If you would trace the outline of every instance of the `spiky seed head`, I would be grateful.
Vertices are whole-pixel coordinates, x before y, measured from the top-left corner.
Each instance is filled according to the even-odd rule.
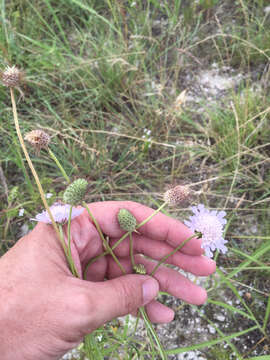
[[[134,272],[137,274],[142,274],[142,275],[146,274],[146,269],[144,265],[142,264],[135,264],[133,268]]]
[[[87,189],[88,184],[86,180],[81,178],[76,180],[67,187],[63,195],[63,201],[68,204],[75,206],[80,204],[84,199]]]
[[[41,130],[32,130],[25,135],[24,139],[30,143],[36,151],[38,154],[42,148],[43,148],[47,149],[50,142],[50,137],[45,131]]]
[[[118,222],[120,226],[121,229],[126,231],[131,232],[136,230],[137,223],[136,219],[131,213],[131,212],[126,209],[120,209],[118,213]]]
[[[7,66],[1,75],[2,75],[2,81],[4,86],[9,87],[18,87],[23,78],[24,73],[15,66]]]
[[[164,195],[164,201],[168,203],[169,205],[173,205],[174,206],[179,204],[188,198],[190,194],[190,190],[188,186],[180,185],[166,191]]]

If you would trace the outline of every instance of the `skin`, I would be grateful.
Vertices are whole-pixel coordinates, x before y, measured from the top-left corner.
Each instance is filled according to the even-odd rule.
[[[177,271],[166,267],[160,267],[153,278],[146,275],[130,274],[129,244],[127,239],[115,249],[115,253],[128,274],[123,275],[118,267],[110,256],[103,257],[89,267],[86,280],[73,277],[67,265],[63,251],[51,225],[38,223],[34,230],[17,242],[0,260],[0,327],[1,360],[18,360],[49,360],[58,359],[70,349],[78,345],[86,335],[113,318],[131,313],[135,314],[138,307],[144,305],[152,322],[164,323],[173,321],[174,312],[154,299],[160,289],[189,303],[198,305],[204,303],[207,297],[206,291],[191,282]],[[192,234],[188,228],[180,222],[160,213],[139,229],[140,234],[134,235],[134,249],[136,261],[144,264],[149,272],[154,268],[155,262],[145,259],[142,254],[157,260],[171,251]],[[86,212],[74,219],[71,224],[72,254],[77,269],[80,275],[90,259],[103,252],[102,244],[97,231]],[[128,209],[136,218],[139,223],[151,214],[154,210],[134,202],[102,202],[89,204],[89,207],[100,225],[103,233],[110,237],[112,246],[124,233],[119,227],[117,220],[117,213],[122,208]],[[191,239],[181,250],[169,258],[167,262],[198,276],[207,276],[215,271],[215,262],[203,256],[199,239]]]

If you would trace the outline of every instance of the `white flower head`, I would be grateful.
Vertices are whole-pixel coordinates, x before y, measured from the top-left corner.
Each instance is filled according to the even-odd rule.
[[[205,250],[205,255],[209,257],[213,257],[213,251],[217,249],[223,253],[227,253],[227,248],[224,244],[228,242],[223,238],[223,228],[227,221],[224,218],[227,212],[223,211],[211,211],[205,208],[203,204],[199,204],[199,205],[191,208],[194,215],[191,216],[188,221],[183,222],[193,231],[201,234],[202,243],[201,247]]]
[[[18,217],[19,215],[20,217],[24,215],[25,209],[23,208],[22,207],[19,211]]]
[[[51,212],[54,219],[56,223],[63,224],[67,222],[68,222],[70,211],[71,205],[66,204],[64,205],[57,203],[56,203],[50,207]],[[52,222],[48,213],[46,210],[45,210],[40,213],[35,216],[37,217],[30,219],[34,221],[43,222],[49,224],[53,223]],[[71,219],[71,220],[82,214],[84,210],[83,208],[72,208]]]

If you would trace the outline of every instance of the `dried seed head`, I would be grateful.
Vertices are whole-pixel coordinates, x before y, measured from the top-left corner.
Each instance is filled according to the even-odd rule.
[[[118,213],[118,222],[120,226],[121,229],[130,232],[135,231],[136,229],[137,222],[135,217],[126,209],[120,209]]]
[[[15,66],[9,67],[11,66],[7,66],[5,70],[2,73],[2,81],[4,86],[9,87],[18,87],[23,78],[23,72],[20,70]]]
[[[179,204],[188,198],[190,194],[190,190],[188,186],[180,185],[166,191],[164,195],[164,201],[168,203],[169,205],[173,205],[174,206]]]
[[[32,145],[37,152],[38,154],[42,148],[48,149],[47,148],[50,142],[50,137],[47,133],[42,130],[32,130],[32,131],[26,134],[24,138],[27,141]]]
[[[81,178],[76,180],[67,187],[63,195],[63,201],[68,204],[75,206],[80,204],[84,199],[87,189],[88,184],[86,180]]]
[[[142,264],[135,264],[133,268],[134,272],[137,274],[142,274],[142,275],[146,274],[146,269],[144,265]]]

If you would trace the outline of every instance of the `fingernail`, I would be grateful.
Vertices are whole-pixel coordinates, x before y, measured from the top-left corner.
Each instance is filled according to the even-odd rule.
[[[159,290],[159,286],[157,281],[156,280],[151,278],[151,279],[146,280],[142,285],[143,299],[143,305],[147,304],[148,303],[152,300],[154,299],[154,298],[157,294]]]

